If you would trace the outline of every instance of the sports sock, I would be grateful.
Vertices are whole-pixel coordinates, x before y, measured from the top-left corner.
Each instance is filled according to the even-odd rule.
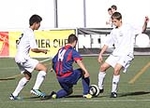
[[[14,95],[12,96],[18,96],[21,91],[28,82],[30,80],[27,80],[24,76],[19,82],[15,90],[12,94]]]
[[[90,79],[89,77],[85,78],[82,78],[82,82],[83,90],[83,94],[88,94],[89,92]]]
[[[44,71],[40,71],[37,76],[35,84],[33,88],[34,89],[39,89],[39,88],[44,80],[46,75],[46,72]]]
[[[113,75],[112,84],[112,91],[110,92],[117,92],[118,85],[120,77],[120,75],[115,76],[117,75]]]
[[[99,89],[103,89],[104,84],[103,86],[103,84],[106,73],[107,72],[99,72],[98,77],[98,83]]]

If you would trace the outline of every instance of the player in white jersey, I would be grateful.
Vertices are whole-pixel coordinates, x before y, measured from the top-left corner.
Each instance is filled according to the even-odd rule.
[[[115,68],[114,69],[113,71],[112,86],[111,93],[110,97],[112,98],[116,98],[117,96],[117,90],[120,77],[120,72],[123,68],[123,71],[127,71],[126,70],[129,66],[131,61],[133,60],[134,56],[133,54],[134,50],[134,45],[135,35],[145,31],[147,26],[148,20],[148,19],[146,16],[143,27],[141,27],[141,30],[128,24],[124,24],[122,21],[122,17],[121,13],[117,12],[114,12],[112,16],[112,21],[113,23],[116,27],[112,30],[105,43],[99,54],[98,61],[99,63],[103,63],[101,64],[98,76],[98,85],[101,92],[101,94],[104,90],[104,84],[103,84],[106,73],[106,70],[111,67]],[[103,53],[107,50],[108,46],[112,46],[114,43],[115,48],[111,55],[108,57],[104,63],[101,62],[103,62],[103,56],[102,58]]]
[[[32,58],[31,58],[29,54],[30,50],[33,52],[38,53],[44,53],[46,54],[48,50],[44,49],[40,49],[38,48],[36,43],[34,34],[34,30],[38,30],[40,26],[42,19],[40,16],[35,14],[30,17],[29,22],[30,27],[23,32],[20,37],[17,43],[17,53],[15,57],[15,61],[19,68],[22,74],[24,74],[24,77],[20,79],[20,80],[16,88],[12,94],[11,94],[9,98],[12,100],[16,100],[20,99],[18,95],[27,83],[28,83],[32,76],[32,72],[35,70],[40,72],[38,73],[34,87],[32,88],[30,92],[38,96],[44,96],[44,93],[43,93],[39,90],[40,86],[44,80],[45,77],[47,72],[47,67],[45,66],[37,60]]]

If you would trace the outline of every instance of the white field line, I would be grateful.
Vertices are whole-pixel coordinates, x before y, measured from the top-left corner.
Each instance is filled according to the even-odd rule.
[[[4,70],[13,69],[17,69],[19,67],[16,66],[14,67],[0,67],[0,70]],[[43,63],[48,61],[52,59],[53,58],[48,58],[43,60],[39,61],[42,63]]]
[[[63,100],[59,100],[56,102],[60,101],[59,102],[67,103],[71,103],[72,101],[72,103],[77,102],[78,103],[79,102],[83,103],[81,102],[85,103],[83,102],[150,102],[150,99],[140,99],[142,100],[138,99],[140,100],[132,99],[126,99],[128,100],[122,99],[107,99],[103,100],[99,98],[100,99],[84,99],[86,100],[83,99],[79,100],[81,99],[73,100],[75,99],[71,100],[71,99],[66,100],[68,99]],[[50,100],[47,102],[54,102],[54,100]],[[41,102],[43,101],[38,101]]]
[[[22,75],[23,74],[19,74],[11,76],[4,78],[0,78],[0,79],[4,81],[8,80],[12,80],[12,78],[16,78]],[[0,68],[0,70],[5,70],[12,69],[10,70],[14,69],[17,69],[19,67],[15,66],[17,67],[10,67],[4,68]],[[39,62],[43,63],[51,60],[51,58],[47,58],[47,59],[42,60]],[[0,82],[2,82],[1,80]]]
[[[117,99],[119,98],[115,99],[99,99],[101,98],[97,99],[91,98],[93,99],[76,99],[78,100],[70,99],[59,99],[45,100],[36,100],[31,102],[46,103],[48,102],[49,103],[59,103],[57,102],[62,103],[85,103],[90,102],[88,103],[92,102],[91,103],[95,102],[95,103],[110,102],[150,102],[150,99]],[[32,101],[30,100],[23,99],[18,102],[30,102]]]

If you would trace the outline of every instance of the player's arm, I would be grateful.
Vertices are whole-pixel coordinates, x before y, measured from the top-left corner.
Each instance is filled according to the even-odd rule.
[[[85,78],[90,76],[89,73],[85,67],[83,63],[79,58],[76,62],[81,69],[83,70],[83,74]]]
[[[146,15],[144,22],[142,29],[142,33],[146,31],[147,25],[149,21],[149,19]]]
[[[30,40],[30,49],[32,52],[39,53],[43,53],[47,54],[48,50],[46,49],[39,49],[35,40],[35,37],[33,35],[35,34],[29,34]]]
[[[46,49],[33,48],[32,47],[31,51],[37,53],[43,53],[47,54],[48,50]]]
[[[99,54],[98,61],[99,62],[101,63],[103,60],[103,56],[102,58],[103,53],[107,50],[108,46],[106,45],[104,45],[101,50]]]

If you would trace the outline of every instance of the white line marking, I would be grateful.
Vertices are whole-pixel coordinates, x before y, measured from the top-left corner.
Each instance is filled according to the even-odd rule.
[[[103,99],[99,98],[95,99],[94,98],[90,99],[81,99],[81,100],[77,98],[75,99],[68,99],[70,100],[66,99],[62,98],[64,99],[57,99],[43,100],[32,100],[32,102],[39,103],[48,103],[46,102],[51,103],[57,102],[58,104],[58,102],[65,103],[87,103],[88,102],[93,103],[93,102],[97,103],[98,101],[98,103],[107,102],[150,102],[150,99],[137,99],[139,100],[135,99],[117,99],[119,98],[115,99]],[[28,100],[24,99],[19,102],[31,102],[30,98],[29,100],[27,99]]]
[[[19,67],[15,66],[17,67],[0,67],[0,70],[7,70],[5,69],[9,70],[16,69]],[[43,60],[39,61],[42,63],[43,63],[48,61],[52,59],[53,58],[48,58]]]

